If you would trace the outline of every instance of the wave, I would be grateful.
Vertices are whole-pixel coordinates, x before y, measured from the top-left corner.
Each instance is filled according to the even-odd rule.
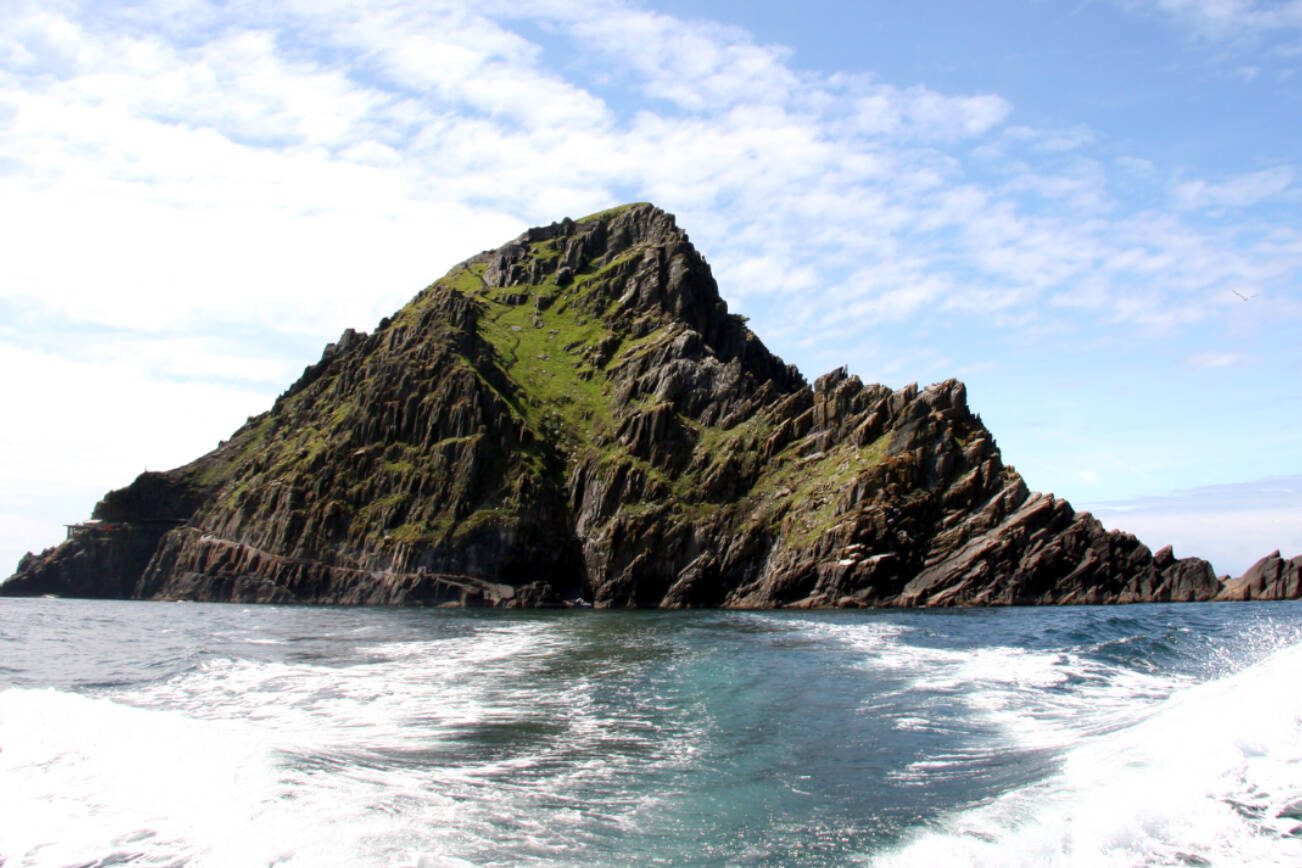
[[[694,739],[649,705],[612,706],[590,677],[552,677],[574,652],[568,632],[540,623],[520,623],[444,639],[370,644],[347,664],[212,658],[194,670],[145,685],[112,690],[111,698],[47,689],[0,689],[0,864],[226,864],[388,865],[484,863],[509,852],[526,861],[576,859],[583,848],[633,834],[636,816],[656,800],[654,793],[627,792],[625,782],[688,764]]]
[[[1169,671],[1151,671],[1144,656],[1118,659],[1092,652],[1105,645],[1128,644],[1124,638],[1087,645],[1041,648],[1006,645],[963,647],[925,645],[918,626],[887,622],[856,624],[810,622],[799,625],[843,643],[861,656],[858,667],[889,677],[893,681],[872,696],[865,710],[888,714],[895,708],[903,715],[893,722],[897,729],[921,731],[947,728],[949,723],[959,722],[981,741],[980,755],[1008,749],[1037,750],[1061,749],[1077,743],[1083,736],[1105,732],[1133,723],[1148,707],[1167,698],[1174,690],[1192,683],[1194,678]],[[917,769],[923,779],[936,764],[930,761]]]
[[[946,865],[1117,865],[1302,864],[1302,694],[1294,688],[1302,674],[1302,644],[1294,644],[1237,673],[1210,682],[1182,687],[1129,726],[1088,736],[1064,754],[1059,770],[1040,783],[1020,788],[984,804],[941,819],[897,849],[872,861],[880,866]]]
[[[75,673],[76,690],[19,684],[0,691],[0,864],[488,864],[618,862],[633,853],[667,861],[843,863],[851,858],[893,864],[1199,864],[1205,862],[1302,864],[1302,753],[1298,732],[1302,701],[1290,698],[1302,664],[1302,647],[1290,615],[1275,608],[1112,611],[851,615],[732,613],[527,618],[265,610],[273,628],[218,624],[209,610],[194,635],[230,634],[198,643],[182,669],[142,663],[111,686]],[[177,646],[144,637],[134,655],[149,661]]]

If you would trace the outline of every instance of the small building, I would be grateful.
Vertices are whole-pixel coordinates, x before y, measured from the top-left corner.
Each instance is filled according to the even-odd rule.
[[[104,533],[111,533],[115,528],[114,524],[93,519],[83,522],[65,525],[67,532],[67,539],[71,539]]]
[[[130,522],[112,522],[94,519],[72,524],[66,524],[67,539],[81,538],[89,536],[99,536],[132,530],[156,530],[161,534],[174,527],[180,526],[186,523],[186,519],[147,518],[134,520]]]

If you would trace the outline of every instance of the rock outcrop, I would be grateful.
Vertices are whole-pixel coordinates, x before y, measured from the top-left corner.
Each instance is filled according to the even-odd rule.
[[[25,558],[0,593],[277,602],[537,606],[591,601],[595,606],[726,607],[916,606],[1139,602],[1298,595],[1297,562],[1239,592],[1216,577],[1206,562],[1150,549],[1050,495],[1033,494],[1002,456],[956,381],[897,390],[865,384],[842,368],[809,383],[769,351],[721,299],[708,267],[670,215],[642,203],[530,230],[504,247],[467,259],[367,335],[349,330],[264,414],[253,418],[215,451],[167,474],[146,474],[97,505],[99,524],[78,529],[60,547]]]
[[[1276,550],[1255,563],[1241,577],[1227,581],[1218,598],[1225,600],[1271,600],[1296,599],[1302,596],[1302,554],[1286,561],[1282,558],[1280,552]]]

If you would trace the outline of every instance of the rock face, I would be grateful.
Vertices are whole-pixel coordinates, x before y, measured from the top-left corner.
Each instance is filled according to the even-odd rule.
[[[1269,600],[1296,599],[1302,596],[1302,555],[1286,560],[1281,557],[1280,552],[1276,550],[1255,563],[1243,576],[1226,582],[1218,599],[1233,600]]]
[[[1216,578],[1207,562],[1151,552],[1131,535],[1112,532],[1052,495],[1032,494],[1000,454],[957,381],[893,390],[836,370],[809,386],[797,371],[772,355],[720,298],[709,268],[670,215],[642,203],[537,229],[456,267],[368,335],[349,330],[263,415],[252,418],[217,450],[169,473],[145,474],[95,507],[101,525],[79,529],[59,547],[25,558],[0,593],[275,602],[538,606],[586,600],[600,607],[924,606],[1201,600],[1298,594],[1297,560],[1240,593]]]

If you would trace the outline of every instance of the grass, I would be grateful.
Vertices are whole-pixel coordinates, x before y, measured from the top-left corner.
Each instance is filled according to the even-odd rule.
[[[806,545],[832,529],[843,514],[839,508],[839,496],[860,476],[883,460],[892,435],[889,431],[867,446],[858,449],[851,444],[842,444],[812,460],[800,460],[792,446],[775,458],[775,468],[762,476],[752,491],[757,496],[771,499],[775,507],[781,504],[817,505],[800,511],[799,523],[787,529],[786,540],[788,545]],[[780,510],[775,510],[775,518],[780,517]]]
[[[620,205],[590,214],[575,221],[580,224],[592,222],[611,217],[640,205],[647,205],[650,203],[642,202],[637,202]]]
[[[456,521],[453,516],[446,512],[439,514],[424,522],[408,522],[383,532],[383,537],[386,541],[410,545],[433,545],[450,540],[454,542],[464,539],[479,529],[501,523],[510,523],[515,517],[515,511],[502,507],[485,507],[475,511],[460,521]]]
[[[617,367],[631,362],[655,350],[674,338],[679,332],[671,325],[664,325],[639,338],[627,339],[622,342],[619,348],[613,355],[607,367]]]
[[[582,350],[594,345],[604,333],[598,324],[581,325],[572,318],[549,310],[541,313],[524,306],[500,308],[491,312],[483,336],[494,346],[508,373],[531,397],[536,409],[551,409],[559,412],[575,433],[589,433],[595,420],[609,421],[609,408],[602,381],[594,376],[583,376]],[[536,316],[540,324],[534,325]]]
[[[534,258],[544,262],[550,262],[556,259],[562,253],[557,243],[562,239],[558,238],[547,241],[535,243],[531,247]]]
[[[609,334],[605,324],[564,303],[567,293],[550,280],[542,284],[481,293],[486,304],[479,321],[480,336],[493,347],[504,373],[518,386],[517,393],[526,396],[517,406],[527,425],[552,442],[559,440],[572,446],[590,442],[599,430],[608,429],[613,421],[604,378],[585,360],[585,353]],[[508,304],[506,298],[522,294],[559,296],[558,302],[541,311],[532,303]]]
[[[446,534],[447,524],[433,525],[411,523],[405,523],[388,531],[384,535],[389,541],[409,545],[430,545],[441,539]]]
[[[435,284],[455,290],[464,294],[472,294],[484,288],[483,275],[486,267],[483,262],[471,262],[456,268]]]
[[[453,531],[453,539],[461,539],[484,527],[505,522],[510,523],[516,515],[513,511],[502,507],[487,507],[476,510],[454,526]]]
[[[410,459],[405,458],[396,460],[382,460],[379,466],[379,470],[384,473],[396,476],[405,476],[415,470],[415,465]]]
[[[366,535],[379,531],[392,535],[392,530],[384,531],[393,512],[407,501],[409,495],[404,491],[392,493],[376,498],[356,509],[350,528],[350,534],[355,536]]]

